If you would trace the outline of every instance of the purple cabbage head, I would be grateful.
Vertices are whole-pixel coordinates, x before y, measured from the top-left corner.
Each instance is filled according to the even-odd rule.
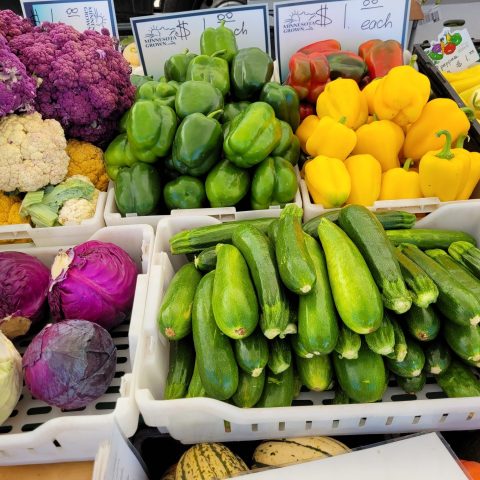
[[[36,81],[28,75],[24,65],[20,61],[10,50],[4,37],[0,35],[0,117],[13,113],[17,111],[28,112],[33,111],[33,103],[36,92]]]
[[[27,333],[31,324],[40,320],[45,313],[45,309],[49,283],[50,273],[47,267],[35,257],[20,252],[9,251],[0,253],[0,330],[10,339]]]
[[[137,268],[130,256],[121,248],[114,244],[100,241],[88,241],[58,254],[52,266],[48,300],[53,319],[57,321],[72,318],[80,318],[96,323],[109,330],[123,322],[132,308],[136,284]]]
[[[110,334],[100,326],[84,320],[68,320],[55,324],[48,324],[33,339],[24,354],[22,362],[24,373],[25,384],[33,396],[50,404],[66,410],[81,408],[101,396],[108,388],[114,376],[116,365],[116,348]]]

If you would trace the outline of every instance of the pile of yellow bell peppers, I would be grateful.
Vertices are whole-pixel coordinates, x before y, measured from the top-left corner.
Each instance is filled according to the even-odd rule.
[[[459,95],[466,106],[474,111],[477,120],[480,120],[480,64],[476,64],[462,71],[452,73],[448,72],[442,71],[443,75]]]
[[[362,91],[354,80],[340,78],[328,83],[324,91],[318,96],[316,114],[305,118],[296,130],[303,152],[309,156],[303,167],[302,174],[314,203],[320,204],[325,208],[334,208],[353,203],[370,206],[377,200],[392,200],[425,197],[437,197],[442,201],[463,200],[469,198],[480,179],[480,154],[463,150],[463,143],[471,125],[466,114],[453,100],[438,98],[429,101],[430,83],[429,78],[409,66],[394,67],[385,77],[372,81]]]

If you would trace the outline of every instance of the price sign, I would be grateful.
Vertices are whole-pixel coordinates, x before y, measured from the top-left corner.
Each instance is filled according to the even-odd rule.
[[[340,42],[343,50],[357,51],[359,45],[363,42],[370,39],[379,39],[384,40],[393,39],[397,40],[405,47],[407,38],[410,4],[410,0],[325,0],[321,2],[314,1],[274,4],[275,26],[275,41],[281,79],[285,80],[288,74],[288,63],[290,56],[303,46],[324,39],[335,39]]]
[[[61,22],[70,25],[79,31],[90,30],[100,31],[105,28],[114,36],[118,38],[118,33],[113,0],[97,0],[93,1],[75,0],[43,0],[39,1],[31,0],[21,0],[23,13],[25,17],[31,19],[37,26],[43,22]]]
[[[145,75],[162,76],[165,61],[172,55],[188,49],[195,53],[200,53],[200,38],[203,31],[208,27],[218,28],[223,20],[226,26],[235,32],[238,48],[258,47],[267,52],[270,50],[268,17],[267,4],[261,5],[210,9],[191,12],[178,12],[174,14],[164,14],[153,16],[131,18],[131,24]]]

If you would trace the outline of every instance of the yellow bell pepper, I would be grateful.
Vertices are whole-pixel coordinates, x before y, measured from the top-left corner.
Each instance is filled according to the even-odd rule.
[[[362,91],[362,95],[366,98],[367,102],[369,116],[374,114],[374,101],[375,93],[382,79],[383,78],[376,78],[364,87]]]
[[[480,110],[480,81],[478,84],[471,88],[461,93],[460,92],[460,97],[467,107],[472,109],[477,114]]]
[[[351,180],[347,169],[343,161],[339,159],[323,156],[318,156],[305,164],[305,180],[310,194],[315,204],[320,204],[326,209],[339,207],[343,205],[349,197],[351,188]]]
[[[312,134],[318,124],[320,120],[316,115],[310,115],[305,117],[296,130],[295,134],[299,139],[301,148],[304,153],[307,153],[306,147],[306,143]]]
[[[422,193],[420,187],[419,173],[409,169],[412,163],[412,159],[407,159],[402,168],[393,168],[383,173],[382,177],[382,181],[379,200],[413,199],[422,197]]]
[[[353,150],[353,154],[371,154],[381,165],[383,172],[399,166],[399,155],[404,139],[404,134],[402,128],[393,122],[386,120],[378,120],[369,124],[365,124],[356,131],[357,141],[355,148]]]
[[[442,201],[453,201],[459,196],[467,180],[470,173],[471,161],[469,154],[466,150],[460,148],[451,150],[451,134],[447,131],[443,130],[436,133],[438,136],[445,135],[446,139],[444,147],[441,151],[432,151],[427,153],[422,157],[419,167],[420,186],[423,196],[428,197],[437,197]]]
[[[339,78],[326,84],[325,90],[318,96],[316,107],[317,116],[320,118],[327,116],[339,121],[342,117],[346,117],[346,125],[355,130],[367,122],[368,114],[368,107],[366,98],[361,92],[356,81],[350,79]]]
[[[345,165],[350,175],[351,181],[351,189],[350,194],[346,202],[348,204],[356,204],[366,206],[372,206],[378,198],[380,193],[382,172],[380,163],[370,154],[362,154],[348,157],[345,161]]]
[[[477,185],[480,180],[480,153],[476,152],[469,152],[470,159],[471,161],[469,174],[467,180],[464,184],[456,200],[468,200],[471,196]],[[462,149],[464,141],[467,136],[461,136],[457,142],[456,147],[453,151],[455,152],[458,148]]]
[[[402,127],[414,122],[418,119],[422,111],[428,100],[430,93],[430,82],[428,77],[418,72],[412,67],[408,65],[395,67],[385,76],[375,92],[374,101],[374,109],[375,113],[379,119],[391,120]]]
[[[331,117],[325,116],[318,123],[306,143],[306,150],[309,155],[315,157],[321,155],[345,160],[352,151],[355,146],[357,139],[355,132],[345,125],[346,117],[344,117],[338,122]]]
[[[404,149],[404,153],[405,157],[417,160],[430,151],[441,149],[444,143],[443,138],[436,136],[434,133],[440,130],[448,130],[452,138],[452,142],[456,141],[460,135],[466,135],[470,127],[470,122],[467,116],[463,110],[459,108],[456,102],[447,98],[437,98],[428,102],[416,122],[411,125],[405,138]]]

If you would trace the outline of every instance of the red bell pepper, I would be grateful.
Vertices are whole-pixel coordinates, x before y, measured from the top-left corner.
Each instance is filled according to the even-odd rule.
[[[318,53],[305,54],[301,52],[297,52],[290,57],[289,66],[289,74],[285,83],[293,87],[296,91],[300,100],[306,100],[311,103],[315,103],[318,97],[325,87],[330,78],[330,69],[328,61],[325,55]]]
[[[403,49],[400,43],[395,40],[389,40],[385,41],[380,41],[369,48],[363,50],[366,52],[364,58],[368,68],[370,78],[372,79],[385,76],[392,68],[403,65]]]
[[[305,46],[299,49],[298,52],[307,54],[314,53],[328,53],[341,50],[341,44],[337,40],[331,39],[327,39],[329,40],[324,40],[313,43]]]
[[[368,53],[372,47],[381,43],[382,43],[382,41],[378,39],[374,39],[366,41],[359,46],[358,51],[358,55],[365,60]]]
[[[300,118],[300,123],[305,118],[308,116],[317,114],[316,113],[315,106],[309,103],[305,102],[300,102],[299,108]]]

